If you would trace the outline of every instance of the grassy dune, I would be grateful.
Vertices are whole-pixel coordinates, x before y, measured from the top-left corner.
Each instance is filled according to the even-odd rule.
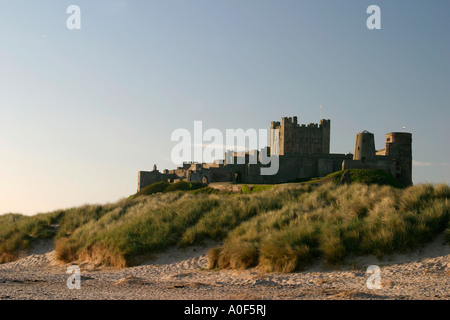
[[[57,222],[61,216],[61,212],[53,212],[45,214],[41,214],[33,216],[26,216],[19,214],[8,214],[0,215],[0,263],[10,262],[16,259],[19,251],[29,249],[36,240],[43,239],[50,239],[54,237],[56,233],[56,229],[53,224]]]
[[[339,264],[350,253],[358,255],[373,254],[379,257],[398,251],[405,251],[432,240],[435,235],[447,228],[447,241],[449,232],[450,205],[448,201],[450,190],[448,185],[420,185],[403,190],[385,186],[370,186],[358,184],[339,186],[327,184],[310,189],[306,187],[278,189],[271,196],[284,198],[283,206],[279,209],[257,215],[230,231],[222,247],[210,251],[209,258],[212,268],[246,268],[257,265],[268,271],[292,272],[299,269],[311,262],[314,258],[321,257],[330,265]]]
[[[0,263],[14,260],[20,251],[28,248],[38,239],[54,239],[57,257],[66,262],[85,260],[102,265],[121,267],[134,265],[152,254],[174,245],[185,246],[200,244],[206,239],[223,240],[223,246],[210,250],[208,256],[211,268],[244,268],[260,266],[267,271],[291,272],[300,269],[318,257],[331,265],[341,263],[348,254],[374,254],[378,256],[411,249],[431,240],[439,233],[446,231],[446,240],[450,242],[450,186],[443,184],[438,185],[424,184],[404,189],[387,186],[359,184],[342,185],[328,183],[320,185],[299,184],[261,188],[250,193],[230,194],[216,194],[207,189],[198,188],[190,191],[177,191],[138,195],[111,204],[101,205],[90,205],[28,217],[20,215],[9,214],[0,216]]]

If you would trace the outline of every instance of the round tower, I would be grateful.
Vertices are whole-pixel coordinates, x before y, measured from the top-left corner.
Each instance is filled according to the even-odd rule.
[[[356,135],[355,148],[354,153],[353,160],[360,160],[364,162],[366,160],[373,160],[375,157],[375,149],[374,134],[369,132],[365,130],[365,131],[361,132]]]

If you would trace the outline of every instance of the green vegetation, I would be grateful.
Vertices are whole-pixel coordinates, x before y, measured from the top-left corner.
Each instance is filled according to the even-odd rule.
[[[335,183],[356,183],[365,184],[372,185],[370,184],[387,185],[392,186],[398,188],[402,187],[400,183],[391,175],[381,170],[365,169],[347,169],[347,170],[335,172],[328,175],[320,179],[314,179],[305,183],[321,184],[330,182]]]
[[[276,186],[274,185],[242,185],[241,192],[245,194],[253,193],[254,192],[258,192],[270,189]]]
[[[199,189],[189,191],[193,194],[218,194],[219,192],[220,191],[211,187],[204,187]]]
[[[439,233],[445,231],[446,240],[450,242],[450,187],[445,184],[436,185],[424,184],[403,189],[375,184],[371,185],[357,183],[347,184],[326,183],[318,185],[303,184],[268,186],[256,186],[235,194],[222,194],[209,187],[180,184],[171,188],[152,185],[147,191],[152,195],[141,194],[107,205],[89,205],[29,217],[15,214],[0,215],[0,262],[15,260],[19,251],[29,248],[37,239],[54,239],[57,257],[65,262],[88,261],[101,265],[120,267],[131,266],[154,253],[175,245],[182,246],[200,244],[209,239],[223,242],[222,246],[212,249],[208,254],[211,268],[246,268],[258,266],[267,271],[293,272],[300,269],[318,258],[331,265],[340,264],[348,254],[373,254],[379,257],[395,252],[413,249],[431,240]]]
[[[148,195],[157,193],[161,193],[177,191],[187,191],[196,190],[200,189],[205,188],[205,185],[199,182],[189,182],[181,181],[172,183],[161,181],[162,182],[157,182],[150,185],[142,189],[135,194],[130,196],[129,198],[132,199],[139,196],[144,195]],[[203,190],[207,193],[213,193],[209,190]]]

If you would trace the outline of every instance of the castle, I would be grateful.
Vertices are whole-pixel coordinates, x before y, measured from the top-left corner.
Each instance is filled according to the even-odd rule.
[[[330,153],[330,129],[331,121],[322,119],[319,124],[311,123],[307,125],[297,123],[297,117],[283,117],[281,122],[271,121],[270,132],[270,146],[260,151],[255,150],[244,153],[232,152],[226,152],[224,161],[218,160],[212,163],[184,163],[181,167],[171,170],[166,169],[161,172],[154,166],[152,171],[138,171],[138,191],[150,184],[161,181],[175,182],[180,180],[189,181],[196,181],[204,183],[221,182],[247,183],[254,184],[271,184],[307,180],[313,178],[325,176],[333,172],[348,169],[375,169],[382,170],[392,175],[405,187],[412,185],[412,133],[400,132],[393,132],[385,134],[385,149],[375,150],[374,134],[366,131],[357,134],[355,143],[354,154],[336,154]],[[261,175],[260,170],[264,166],[261,162],[255,163],[249,161],[250,157],[255,156],[260,159],[264,152],[271,156],[277,156],[279,161],[278,171],[273,175]],[[246,157],[241,161],[237,161],[239,157]]]

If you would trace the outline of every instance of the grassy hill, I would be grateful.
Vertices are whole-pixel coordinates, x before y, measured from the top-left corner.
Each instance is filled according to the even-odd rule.
[[[393,176],[381,170],[367,169],[348,169],[341,171],[335,172],[330,174],[325,177],[318,179],[314,179],[305,183],[317,183],[321,184],[330,182],[340,184],[347,183],[351,184],[352,183],[370,184],[387,185],[392,186],[397,188],[401,188],[402,186]]]
[[[163,193],[177,191],[192,191],[201,189],[205,189],[203,191],[207,193],[211,193],[213,191],[208,189],[205,185],[199,182],[192,182],[180,181],[175,183],[171,183],[163,181],[157,182],[143,188],[135,194],[130,196],[129,198],[132,199],[139,196],[144,195],[149,195],[157,193]]]
[[[210,251],[208,255],[211,268],[246,268],[257,265],[268,271],[290,272],[300,269],[318,257],[330,265],[339,264],[349,254],[374,254],[379,256],[415,248],[431,240],[439,233],[446,231],[446,240],[450,242],[450,186],[443,184],[438,185],[424,184],[403,189],[385,185],[356,183],[342,184],[320,181],[324,184],[296,184],[259,187],[254,190],[259,192],[230,194],[214,193],[202,186],[170,192],[167,185],[161,191],[149,190],[114,203],[103,205],[89,205],[32,216],[9,214],[0,216],[0,262],[14,261],[20,251],[29,248],[39,239],[51,239],[55,244],[57,257],[64,262],[88,261],[103,265],[122,267],[134,265],[151,254],[175,245],[182,246],[200,244],[207,239],[223,241],[223,245]]]

